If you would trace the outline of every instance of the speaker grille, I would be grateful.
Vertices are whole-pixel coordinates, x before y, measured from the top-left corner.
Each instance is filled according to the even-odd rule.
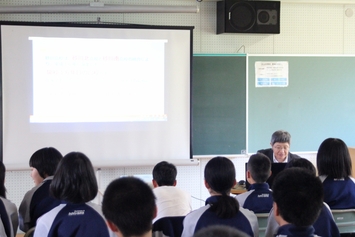
[[[245,2],[240,2],[233,4],[228,14],[230,23],[232,27],[239,31],[246,31],[252,28],[255,23],[256,18],[256,14],[254,8],[249,4]]]
[[[227,0],[223,1],[217,1],[217,34],[224,33],[267,33],[276,34],[280,33],[280,1],[254,1],[232,0]]]

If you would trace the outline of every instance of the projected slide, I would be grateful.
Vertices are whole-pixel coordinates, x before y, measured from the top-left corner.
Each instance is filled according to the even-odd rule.
[[[62,123],[85,122],[111,122],[134,121],[167,121],[167,116],[164,111],[164,76],[165,45],[168,40],[120,39],[55,38],[51,37],[29,37],[32,42],[33,62],[33,113],[30,117],[30,123]]]
[[[85,153],[97,168],[108,167],[121,165],[139,165],[143,162],[149,162],[153,165],[162,160],[187,159],[191,158],[191,87],[192,27],[126,27],[107,25],[87,25],[38,23],[21,25],[21,23],[0,25],[2,95],[0,99],[3,105],[2,116],[2,136],[3,160],[6,167],[28,168],[28,160],[35,150],[45,147],[56,147],[63,155],[74,150]]]

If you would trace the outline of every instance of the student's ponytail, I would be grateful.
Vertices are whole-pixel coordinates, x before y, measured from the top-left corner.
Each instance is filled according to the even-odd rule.
[[[218,197],[218,201],[211,206],[210,209],[213,212],[220,218],[226,219],[227,218],[231,218],[236,215],[239,210],[239,205],[238,201],[234,198],[224,193],[222,195]]]
[[[210,211],[214,212],[218,217],[223,218],[230,218],[234,216],[239,210],[239,205],[238,201],[234,198],[230,196],[230,191],[235,182],[235,168],[233,163],[228,158],[224,157],[215,157],[209,161],[206,165],[204,174],[205,180],[213,191],[221,195],[217,196],[218,202],[211,204]]]

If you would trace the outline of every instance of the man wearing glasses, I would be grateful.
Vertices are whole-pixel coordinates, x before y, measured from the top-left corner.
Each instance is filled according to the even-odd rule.
[[[271,139],[271,143],[270,141],[271,148],[267,149],[259,150],[258,153],[260,153],[264,154],[269,157],[272,163],[286,163],[294,159],[300,158],[300,156],[293,154],[289,152],[290,146],[291,135],[286,131],[282,130],[278,130],[273,133]]]

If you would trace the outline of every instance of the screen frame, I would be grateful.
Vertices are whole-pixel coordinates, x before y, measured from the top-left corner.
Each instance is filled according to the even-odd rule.
[[[189,151],[190,155],[189,159],[186,163],[190,163],[193,158],[193,150],[192,121],[193,113],[192,102],[193,98],[192,91],[193,91],[192,84],[192,71],[193,67],[192,63],[193,57],[193,26],[176,26],[154,25],[129,24],[123,23],[85,22],[34,22],[12,21],[0,21],[0,25],[29,26],[59,27],[64,27],[97,28],[113,28],[136,29],[148,29],[171,30],[190,30],[190,93],[189,91],[190,97],[190,111],[189,115],[190,119],[190,138],[189,145],[190,143]],[[0,129],[1,133],[0,142],[0,160],[3,162],[3,109],[3,78],[2,65],[0,68],[0,102],[1,100],[0,107]],[[141,166],[150,165],[150,162],[143,162]],[[0,54],[0,64],[1,66],[3,61],[2,54]],[[123,163],[123,166],[130,166],[129,162],[128,164]],[[105,167],[105,164],[104,164],[99,167]],[[107,166],[112,167],[109,163]],[[140,163],[136,161],[132,163]],[[157,161],[153,161],[152,160],[153,164]],[[2,50],[0,47],[0,51]]]

